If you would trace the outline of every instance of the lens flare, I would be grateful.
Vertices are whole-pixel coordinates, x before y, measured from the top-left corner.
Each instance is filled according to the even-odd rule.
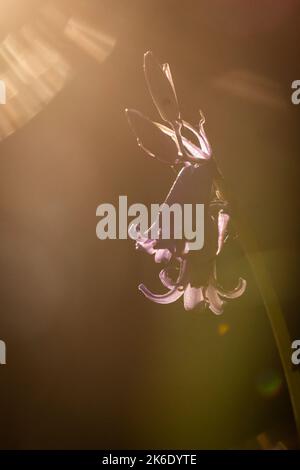
[[[220,323],[218,326],[218,332],[219,336],[223,336],[228,333],[229,329],[230,331],[230,326],[226,323]]]
[[[25,23],[18,29],[9,33],[0,44],[0,83],[5,84],[6,97],[5,104],[0,109],[0,141],[12,134],[27,123],[48,105],[69,82],[75,75],[80,63],[75,63],[70,49],[66,47],[66,40],[75,50],[79,49],[85,54],[90,56],[99,63],[103,63],[113,50],[116,42],[115,38],[90,25],[87,20],[70,17],[63,9],[58,6],[48,4],[38,11],[32,21]]]
[[[257,390],[262,397],[268,398],[272,398],[279,395],[281,391],[283,383],[281,373],[277,370],[269,369],[264,371],[258,376],[257,383]]]

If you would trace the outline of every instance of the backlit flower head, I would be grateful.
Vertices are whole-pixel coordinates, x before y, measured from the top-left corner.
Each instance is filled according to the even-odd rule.
[[[191,310],[198,306],[208,306],[211,311],[217,315],[221,314],[227,300],[236,298],[242,295],[246,287],[246,281],[240,278],[236,287],[230,291],[226,290],[218,284],[216,272],[216,262],[229,235],[230,216],[228,203],[220,194],[215,186],[216,167],[212,155],[212,150],[204,129],[205,119],[202,112],[198,129],[181,118],[176,92],[169,65],[167,64],[160,65],[151,52],[144,54],[144,71],[147,85],[152,99],[164,123],[155,122],[133,109],[126,109],[126,116],[135,135],[139,146],[147,155],[179,170],[177,176],[164,202],[170,206],[174,204],[204,204],[205,210],[204,222],[205,230],[205,242],[203,248],[197,251],[189,251],[187,240],[178,240],[172,234],[168,240],[161,238],[151,238],[151,227],[147,232],[141,233],[138,227],[134,227],[137,234],[136,248],[154,257],[155,262],[164,265],[159,275],[161,283],[168,290],[163,294],[155,294],[142,283],[139,287],[140,291],[149,299],[157,303],[166,304],[173,302],[183,297],[185,310]],[[156,222],[160,231],[160,213]]]

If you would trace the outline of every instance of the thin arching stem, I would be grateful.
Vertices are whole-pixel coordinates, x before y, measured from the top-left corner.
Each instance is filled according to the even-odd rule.
[[[289,393],[299,440],[300,442],[300,375],[298,370],[294,368],[291,359],[291,340],[286,321],[282,311],[281,307],[264,262],[263,256],[259,248],[256,240],[248,224],[242,214],[234,213],[233,221],[236,230],[239,235],[240,242],[250,265],[259,290],[262,298],[269,321],[281,361]],[[228,194],[228,190],[220,173],[218,171],[218,176],[215,181],[216,188],[224,195],[227,200],[232,201],[232,194]]]

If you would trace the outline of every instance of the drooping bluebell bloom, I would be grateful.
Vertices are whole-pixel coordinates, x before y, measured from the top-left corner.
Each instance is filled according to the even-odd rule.
[[[168,240],[160,238],[154,240],[150,235],[150,229],[145,233],[138,233],[136,248],[154,256],[155,262],[164,266],[159,275],[163,285],[168,291],[164,294],[153,294],[143,283],[138,288],[148,298],[157,303],[165,304],[173,302],[183,296],[185,310],[191,310],[198,306],[208,306],[212,312],[218,315],[222,313],[226,300],[239,297],[245,291],[246,281],[240,278],[237,287],[231,291],[226,291],[218,284],[216,274],[216,261],[228,236],[228,225],[230,218],[227,202],[217,189],[214,180],[216,173],[216,166],[212,156],[212,150],[204,129],[205,120],[202,112],[198,129],[181,118],[177,97],[169,65],[158,63],[151,52],[144,54],[144,71],[149,92],[160,115],[165,124],[152,121],[135,110],[127,109],[126,114],[130,125],[136,136],[138,144],[150,157],[156,158],[179,172],[164,202],[170,206],[174,204],[203,204],[205,208],[204,223],[204,245],[201,250],[189,251],[187,240],[178,240],[171,236]]]

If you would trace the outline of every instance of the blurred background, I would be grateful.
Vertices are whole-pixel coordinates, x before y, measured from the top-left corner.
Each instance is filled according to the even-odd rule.
[[[226,270],[249,281],[245,295],[229,304],[223,316],[217,317],[210,312],[184,312],[182,301],[165,307],[148,302],[136,289],[141,280],[153,288],[157,272],[151,260],[134,250],[133,241],[101,241],[96,238],[96,207],[103,202],[117,203],[119,195],[127,194],[130,202],[162,202],[175,176],[164,166],[145,157],[138,148],[124,117],[124,107],[137,108],[153,119],[158,119],[145,85],[142,68],[143,53],[151,48],[161,62],[170,63],[184,119],[197,124],[201,107],[207,119],[206,129],[216,158],[241,210],[256,236],[293,339],[300,339],[298,298],[299,130],[299,108],[291,103],[291,82],[300,78],[298,55],[300,2],[296,0],[197,0],[181,2],[146,0],[0,0],[0,77],[7,85],[7,105],[0,105],[0,337],[7,344],[7,366],[0,366],[0,445],[2,449],[119,448],[261,448],[282,441],[288,448],[296,447],[295,427],[286,385],[269,323],[252,274],[238,241],[227,254]]]

